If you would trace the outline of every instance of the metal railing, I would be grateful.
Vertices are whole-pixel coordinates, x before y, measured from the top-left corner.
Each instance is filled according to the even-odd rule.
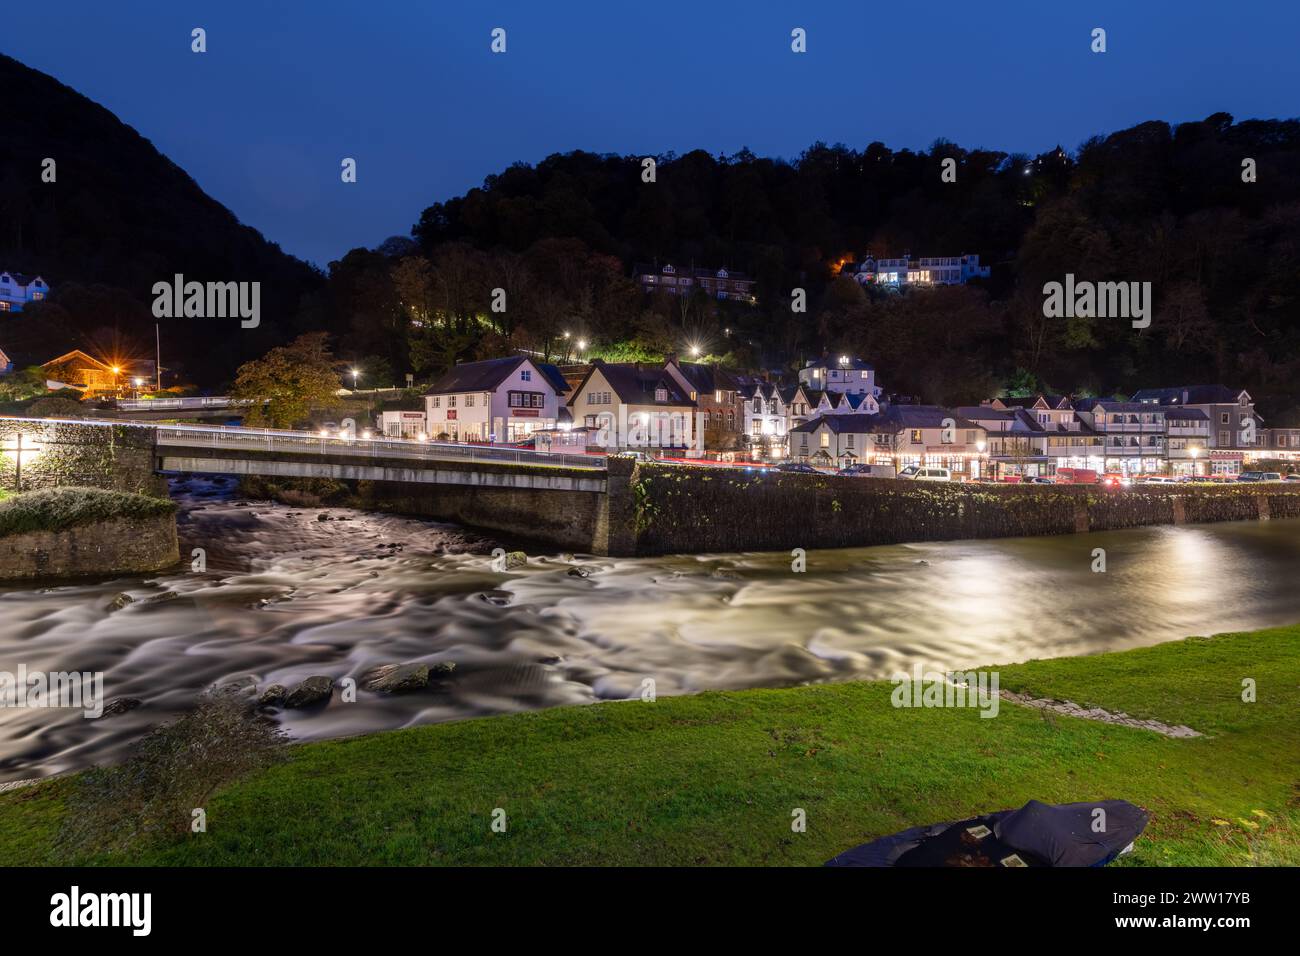
[[[404,458],[416,460],[490,462],[601,470],[606,468],[605,456],[544,452],[490,445],[467,444],[394,438],[382,436],[349,438],[308,432],[221,426],[157,425],[156,442],[159,447],[252,449],[293,453],[344,454],[351,456]]]
[[[124,411],[158,410],[169,409],[193,409],[234,407],[253,404],[251,400],[234,399],[227,396],[200,396],[198,397],[185,397],[146,399],[122,399],[117,401],[115,407]]]

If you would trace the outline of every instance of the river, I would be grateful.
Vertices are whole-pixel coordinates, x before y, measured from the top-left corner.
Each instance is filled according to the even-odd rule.
[[[526,566],[493,571],[490,540],[454,526],[394,516],[243,501],[218,484],[174,480],[183,555],[204,548],[208,569],[62,585],[0,589],[0,671],[101,671],[107,698],[138,698],[139,708],[97,721],[70,710],[0,708],[0,782],[114,761],[150,727],[188,709],[204,688],[253,674],[259,685],[292,684],[313,674],[357,678],[377,664],[455,662],[454,676],[420,692],[386,697],[361,690],[352,704],[335,699],[324,709],[281,711],[280,723],[296,739],[318,739],[461,718],[636,696],[650,678],[658,695],[882,677],[917,663],[949,669],[1130,648],[1182,637],[1300,621],[1300,519],[1143,529],[1073,536],[952,542],[808,552],[806,571],[796,573],[786,553],[720,554],[623,559],[530,552]],[[1095,548],[1105,549],[1106,572],[1093,572]],[[135,600],[118,610],[109,607],[122,592]]]

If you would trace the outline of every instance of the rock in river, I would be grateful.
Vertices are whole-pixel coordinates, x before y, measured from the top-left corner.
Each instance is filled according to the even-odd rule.
[[[393,664],[379,667],[367,673],[362,679],[363,686],[369,691],[381,693],[399,693],[422,689],[428,686],[430,671],[428,665],[422,664]]]
[[[263,692],[259,698],[259,702],[260,706],[275,707],[283,706],[288,695],[288,689],[285,685],[279,684],[272,684]]]
[[[301,708],[328,701],[332,693],[334,682],[332,678],[325,676],[312,676],[301,682],[287,697],[284,705],[289,708]]]

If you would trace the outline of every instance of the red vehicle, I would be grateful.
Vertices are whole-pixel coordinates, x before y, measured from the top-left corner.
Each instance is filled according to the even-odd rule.
[[[1074,468],[1057,468],[1055,474],[1057,483],[1082,484],[1096,484],[1099,480],[1098,474],[1094,469]]]

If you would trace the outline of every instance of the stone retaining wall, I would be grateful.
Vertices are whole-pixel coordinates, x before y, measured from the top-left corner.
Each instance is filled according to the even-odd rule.
[[[125,425],[87,424],[6,418],[0,420],[0,488],[11,491],[67,486],[93,487],[166,497],[166,484],[156,473],[153,455],[154,433],[150,428]],[[19,447],[23,450],[19,470]],[[21,476],[21,488],[16,487]]]
[[[14,580],[79,577],[154,572],[170,567],[179,561],[175,515],[168,513],[146,518],[115,518],[59,531],[35,531],[0,537],[0,580]]]
[[[1300,516],[1300,487],[1275,484],[1155,485],[1117,489],[1088,486],[961,484],[778,473],[748,473],[716,468],[640,464],[629,479],[630,506],[624,519],[628,543],[612,553],[650,555],[679,552],[779,550],[880,545],[921,541],[1061,534],[1151,525]]]

